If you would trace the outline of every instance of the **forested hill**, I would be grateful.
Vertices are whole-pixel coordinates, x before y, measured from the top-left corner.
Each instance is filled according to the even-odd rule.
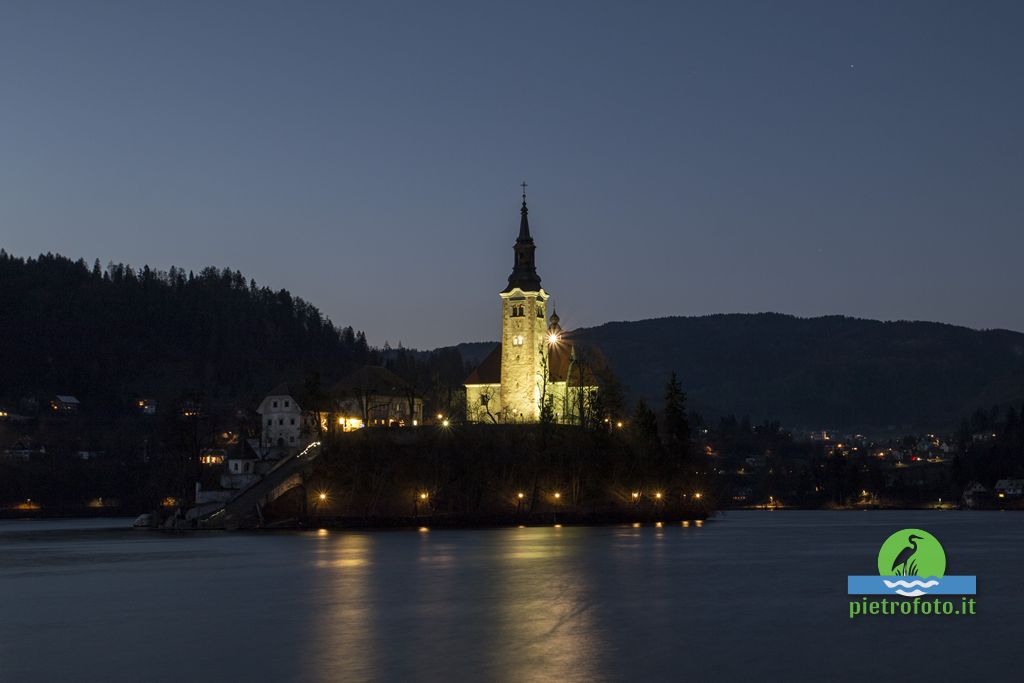
[[[806,318],[764,313],[661,318],[632,322],[615,322],[571,333],[600,346],[631,395],[660,400],[668,373],[677,369],[694,409],[712,415],[749,415],[753,420],[776,419],[789,426],[826,427],[857,429],[940,429],[953,426],[976,409],[1001,404],[1019,405],[1024,397],[1024,334],[1003,330],[980,331],[951,325],[926,322],[883,322],[838,316]]]
[[[115,407],[140,396],[172,401],[192,392],[208,400],[250,404],[283,379],[301,380],[319,372],[325,386],[372,356],[364,335],[349,327],[337,328],[313,306],[283,290],[274,291],[247,280],[237,271],[208,268],[196,274],[172,268],[168,273],[113,264],[106,268],[50,254],[27,260],[13,257],[0,250],[0,400],[10,405],[28,396],[71,394],[94,407]]]

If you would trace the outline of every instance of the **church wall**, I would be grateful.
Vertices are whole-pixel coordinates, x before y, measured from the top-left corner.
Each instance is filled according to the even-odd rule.
[[[547,332],[546,306],[547,294],[542,290],[538,292],[526,292],[516,289],[509,293],[502,293],[502,322],[501,405],[507,421],[534,421],[539,418],[539,408],[547,350],[546,342]]]

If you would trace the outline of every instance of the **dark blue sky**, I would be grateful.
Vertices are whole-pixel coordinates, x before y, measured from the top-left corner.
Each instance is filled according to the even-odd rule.
[[[320,307],[336,322],[367,330],[370,341],[426,347],[499,336],[498,292],[506,285],[518,223],[519,181],[527,179],[539,270],[566,328],[663,315],[758,311],[921,319],[1024,330],[1024,135],[1024,4],[1017,2],[664,2],[365,2],[75,2],[8,1],[0,4],[0,246],[22,257],[45,251],[159,267],[231,266],[271,287],[285,287]]]

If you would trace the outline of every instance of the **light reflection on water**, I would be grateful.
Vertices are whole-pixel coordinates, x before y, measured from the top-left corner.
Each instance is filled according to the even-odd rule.
[[[497,626],[495,636],[487,649],[491,656],[490,672],[493,677],[528,681],[574,677],[583,680],[599,680],[602,670],[601,661],[606,645],[592,618],[593,597],[587,572],[573,570],[586,559],[580,557],[581,546],[563,539],[579,529],[560,529],[538,535],[539,529],[515,529],[501,535],[494,577],[497,587],[495,598]]]
[[[916,513],[732,512],[702,526],[674,524],[591,528],[547,527],[463,531],[311,532],[248,534],[198,533],[168,535],[111,528],[112,521],[0,522],[0,680],[165,681],[293,680],[300,681],[418,680],[583,681],[688,678],[695,680],[857,680],[882,672],[906,681],[962,674],[971,680],[1013,668],[1024,597],[1018,575],[1024,560],[1024,515],[989,513]],[[878,547],[888,534],[902,527],[922,527],[935,533],[946,546],[951,572],[978,574],[980,615],[970,619],[848,619],[845,575],[872,572]],[[906,657],[916,643],[927,643],[928,657]]]

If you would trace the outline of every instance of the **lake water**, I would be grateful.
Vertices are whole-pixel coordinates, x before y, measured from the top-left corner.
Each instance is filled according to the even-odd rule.
[[[129,681],[580,680],[872,680],[1016,679],[1020,674],[1020,639],[1024,607],[1024,514],[989,512],[774,512],[727,512],[701,526],[548,528],[427,531],[166,534],[125,529],[128,520],[0,521],[0,681]],[[876,552],[888,534],[905,527],[924,528],[945,545],[949,574],[977,574],[979,614],[972,617],[848,617],[847,574],[876,574]]]

